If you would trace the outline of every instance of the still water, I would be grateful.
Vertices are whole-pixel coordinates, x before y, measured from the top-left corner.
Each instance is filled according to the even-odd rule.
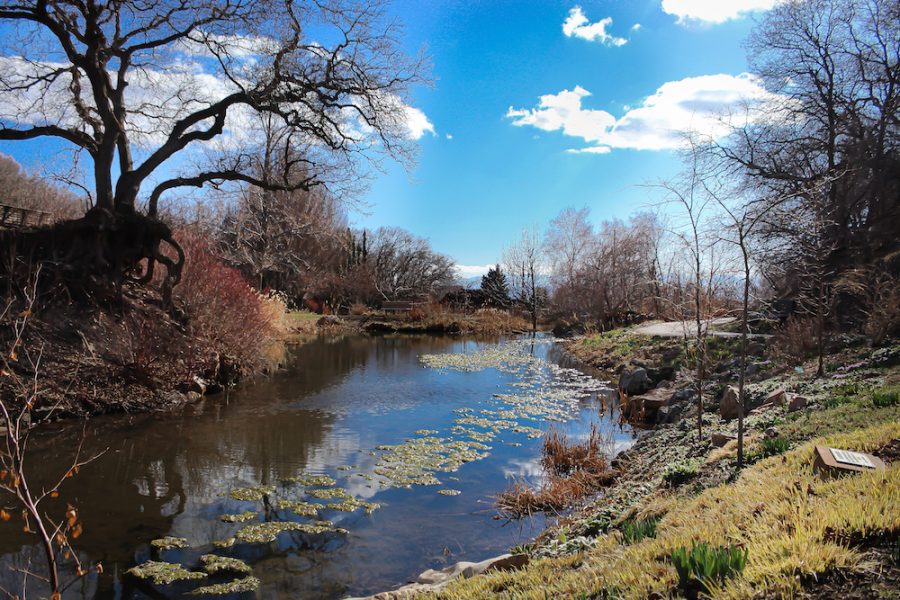
[[[63,486],[58,512],[68,502],[79,509],[85,532],[74,544],[83,563],[103,562],[104,572],[79,581],[63,597],[93,599],[175,597],[199,585],[194,582],[159,587],[124,574],[128,569],[152,558],[199,569],[199,556],[210,552],[245,560],[260,583],[257,598],[325,599],[373,593],[403,584],[427,568],[441,568],[461,560],[480,561],[534,538],[546,525],[543,516],[511,523],[497,517],[492,497],[518,480],[539,483],[540,434],[554,423],[571,437],[585,436],[592,422],[600,426],[617,450],[631,443],[631,431],[620,427],[607,389],[562,364],[560,350],[548,340],[482,340],[421,336],[324,338],[296,349],[284,371],[188,407],[176,414],[107,417],[90,420],[85,429],[73,424],[33,440],[31,476],[48,480],[64,471],[79,440],[84,437],[83,455],[106,451]],[[328,475],[356,501],[381,505],[376,511],[341,511],[320,507],[318,519],[332,521],[341,532],[284,531],[269,543],[236,543],[222,550],[211,544],[232,538],[246,523],[223,523],[222,515],[256,512],[249,522],[309,521],[277,506],[277,499],[304,499],[304,489],[288,482],[301,475]],[[402,486],[404,476],[416,476],[422,464],[386,472],[389,446],[422,439],[439,446],[458,440],[469,454],[446,470],[425,473],[441,484]],[[14,590],[22,577],[10,569],[42,566],[39,550],[14,519],[0,525],[0,586]],[[273,486],[265,502],[236,500],[229,494],[238,487]],[[168,535],[187,539],[188,547],[156,553],[149,542]],[[402,447],[414,460],[420,446]],[[452,360],[458,353],[474,358],[471,362]]]

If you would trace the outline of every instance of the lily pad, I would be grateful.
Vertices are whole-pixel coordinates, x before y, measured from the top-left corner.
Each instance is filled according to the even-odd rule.
[[[164,538],[155,539],[150,542],[153,547],[159,550],[169,550],[173,549],[184,548],[188,546],[188,541],[184,538],[169,536],[162,537]]]
[[[312,517],[316,516],[322,505],[301,501],[278,500],[277,508],[284,510],[290,510],[300,516]]]
[[[329,532],[346,533],[344,529],[334,528],[333,523],[329,521],[315,521],[304,523],[285,521],[275,521],[248,525],[238,531],[235,537],[238,541],[246,543],[268,543],[274,541],[279,533],[286,531],[298,531],[310,534],[320,534]]]
[[[222,595],[226,594],[254,592],[260,587],[260,581],[255,577],[250,576],[224,583],[215,584],[207,586],[200,587],[190,592],[193,595]]]
[[[328,499],[344,499],[352,497],[343,488],[333,487],[334,488],[329,488],[309,490],[307,493],[314,498],[327,500]]]
[[[201,556],[204,570],[209,574],[215,574],[221,572],[230,572],[240,574],[252,574],[252,568],[243,561],[235,558],[227,557],[211,554]]]
[[[286,483],[295,483],[307,487],[327,487],[336,485],[336,480],[326,475],[313,475],[303,474],[296,476],[287,478],[283,480]]]
[[[259,513],[252,511],[248,511],[243,513],[237,514],[225,514],[220,517],[221,521],[229,523],[243,522],[247,521],[252,520],[258,517]]]
[[[143,563],[128,570],[127,573],[135,577],[146,580],[150,580],[156,585],[167,585],[177,581],[200,579],[207,577],[206,573],[190,571],[179,564],[151,560]]]
[[[270,485],[258,485],[256,486],[236,488],[229,492],[230,497],[236,500],[243,501],[258,501],[262,500],[264,496],[272,495],[275,491],[275,487]]]

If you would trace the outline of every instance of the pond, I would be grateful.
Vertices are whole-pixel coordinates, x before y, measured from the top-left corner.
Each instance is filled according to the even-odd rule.
[[[545,527],[544,516],[513,522],[498,518],[492,497],[516,481],[539,483],[541,435],[553,424],[572,437],[585,436],[595,422],[617,450],[631,444],[631,431],[619,425],[610,389],[563,363],[561,350],[548,339],[477,340],[446,337],[399,336],[324,338],[295,349],[285,371],[246,384],[228,394],[211,397],[173,414],[107,417],[90,420],[85,427],[69,423],[57,431],[33,439],[31,477],[49,481],[64,471],[83,435],[83,455],[106,451],[63,486],[56,512],[70,503],[78,509],[85,532],[73,543],[83,564],[102,561],[104,573],[89,575],[67,591],[64,598],[169,598],[197,588],[238,578],[222,573],[167,585],[130,576],[125,572],[150,559],[182,564],[187,570],[202,571],[204,553],[239,559],[252,569],[260,598],[325,599],[373,593],[401,585],[428,568],[442,568],[460,560],[481,561],[531,539]],[[38,547],[15,520],[0,524],[0,585],[10,590],[18,576],[10,568],[43,565]],[[169,540],[183,548],[157,549],[150,543],[166,536],[185,540]]]

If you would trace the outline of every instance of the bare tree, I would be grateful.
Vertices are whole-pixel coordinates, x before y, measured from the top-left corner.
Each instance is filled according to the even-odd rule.
[[[900,229],[900,63],[900,4],[882,0],[806,0],[781,3],[767,12],[747,42],[751,66],[774,95],[757,110],[746,126],[740,128],[719,148],[723,155],[741,166],[752,183],[766,198],[789,198],[779,215],[800,215],[803,227],[789,218],[759,230],[766,243],[767,268],[777,271],[781,265],[797,265],[797,269],[821,280],[812,295],[828,296],[828,288],[843,271],[886,257],[897,250]],[[788,297],[797,296],[796,278],[786,274],[779,292]],[[801,252],[814,228],[819,242],[812,253]],[[803,266],[807,257],[814,261]]]
[[[702,437],[703,397],[707,365],[707,332],[709,293],[714,273],[714,263],[709,255],[713,244],[707,239],[705,228],[711,200],[704,186],[703,159],[704,143],[693,136],[686,138],[687,146],[684,152],[685,167],[679,178],[659,184],[672,203],[679,207],[685,220],[683,230],[674,232],[687,254],[692,283],[690,287],[694,330],[692,336],[695,367],[695,380],[698,397],[698,438]]]
[[[582,283],[582,272],[591,252],[595,239],[593,226],[589,221],[589,209],[585,207],[577,210],[567,206],[550,223],[545,233],[543,245],[549,264],[551,280],[554,285],[557,302],[561,308],[578,313],[588,308],[580,303],[583,299],[578,290]]]
[[[527,310],[531,318],[533,332],[537,329],[538,314],[544,302],[544,295],[542,290],[538,288],[537,279],[543,268],[542,257],[542,248],[537,227],[524,228],[519,240],[504,250],[504,264],[509,275],[511,295]]]
[[[179,187],[240,182],[268,190],[308,189],[324,181],[336,164],[355,172],[362,156],[410,157],[407,96],[408,85],[422,80],[423,60],[410,58],[402,51],[398,26],[386,16],[383,3],[325,0],[315,3],[261,0],[167,0],[99,2],[0,1],[0,22],[4,27],[0,65],[0,140],[25,140],[53,136],[92,158],[92,193],[95,205],[82,222],[67,228],[71,236],[93,240],[78,246],[82,264],[115,279],[132,270],[145,258],[165,264],[172,284],[177,282],[181,264],[160,253],[160,241],[178,247],[167,227],[156,221],[160,196]],[[254,113],[272,117],[293,133],[284,140],[295,148],[280,177],[262,177],[252,166],[259,139],[252,127]],[[146,216],[137,213],[139,194],[149,192]],[[186,153],[206,149],[206,160],[184,160]],[[185,171],[171,175],[173,161],[182,164]],[[300,166],[305,176],[293,177]]]
[[[400,228],[389,227],[376,229],[369,242],[366,261],[373,274],[375,287],[384,300],[390,300],[420,296],[433,292],[439,287],[453,281],[455,276],[454,263],[450,258],[436,252],[432,249],[428,240],[415,236]]]
[[[346,225],[346,216],[338,200],[323,185],[311,189],[281,190],[274,191],[254,186],[247,186],[239,191],[237,199],[229,204],[217,233],[225,258],[231,263],[243,269],[260,290],[270,286],[294,294],[299,293],[301,274],[336,267],[337,253],[327,251],[337,247],[342,241],[341,237]],[[284,145],[284,140],[292,131],[276,124],[270,115],[266,115],[263,125],[265,144],[254,168],[261,179],[279,178],[278,174],[292,158],[281,153],[292,150]],[[296,171],[292,177],[303,179],[306,175]]]

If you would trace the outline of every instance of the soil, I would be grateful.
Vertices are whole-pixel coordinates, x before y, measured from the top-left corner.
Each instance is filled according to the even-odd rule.
[[[36,381],[39,390],[31,417],[37,421],[67,417],[84,417],[97,414],[144,412],[171,409],[193,399],[189,392],[194,375],[200,375],[216,366],[216,355],[201,349],[182,324],[175,320],[163,309],[157,292],[126,284],[118,308],[110,310],[99,308],[95,303],[56,300],[37,311],[28,321],[23,342],[19,347],[18,360],[10,364],[21,378]],[[15,395],[7,386],[2,393]]]

